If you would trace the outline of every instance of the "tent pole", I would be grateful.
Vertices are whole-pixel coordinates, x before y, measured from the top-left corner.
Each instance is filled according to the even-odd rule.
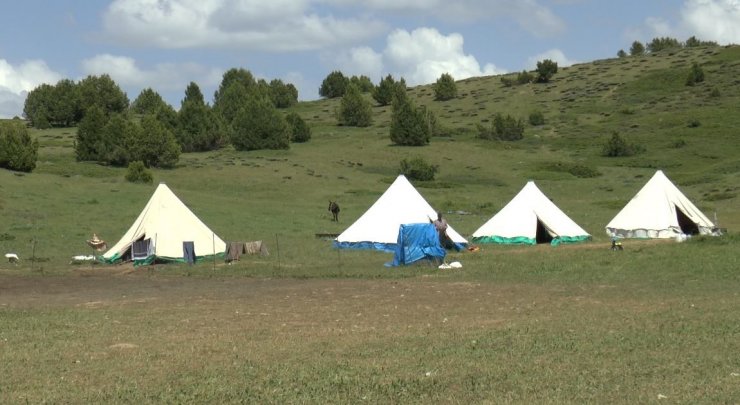
[[[213,255],[213,270],[215,273],[216,268],[216,264],[215,247],[215,233],[212,233],[212,237]]]
[[[31,265],[31,269],[32,273],[34,271],[35,255],[36,240],[35,236],[34,236],[31,241],[32,243],[32,252]]]
[[[279,244],[278,235],[276,232],[275,236],[276,242],[276,246],[278,262],[278,266],[277,269],[279,273],[280,271],[280,255]]]

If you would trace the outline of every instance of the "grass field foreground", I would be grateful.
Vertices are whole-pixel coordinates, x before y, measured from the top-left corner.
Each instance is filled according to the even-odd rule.
[[[333,115],[337,100],[300,103],[295,109],[314,129],[312,140],[285,151],[237,152],[230,148],[203,154],[184,154],[174,170],[154,170],[155,182],[163,181],[223,240],[264,240],[272,254],[266,257],[247,257],[232,266],[213,262],[140,268],[69,263],[73,255],[91,253],[85,242],[94,232],[112,244],[127,230],[156,187],[123,181],[124,169],[74,161],[74,127],[32,132],[41,145],[37,170],[28,174],[0,171],[0,251],[19,253],[20,264],[0,263],[0,402],[109,402],[426,403],[430,402],[487,403],[654,403],[736,403],[740,397],[740,312],[739,165],[737,144],[740,47],[711,47],[592,62],[561,69],[550,84],[503,87],[498,76],[461,80],[458,99],[434,103],[429,85],[412,88],[410,95],[436,112],[449,133],[418,149],[390,146],[387,129],[390,107],[374,107],[374,125],[364,129],[337,127]],[[594,236],[592,242],[568,246],[482,246],[480,252],[451,253],[449,259],[462,261],[463,269],[448,271],[422,266],[391,269],[383,267],[391,255],[364,251],[339,251],[314,234],[341,232],[367,209],[394,180],[401,158],[420,156],[441,167],[436,181],[416,184],[420,193],[467,237],[531,180],[567,214]],[[658,169],[662,169],[696,205],[730,232],[721,238],[694,238],[688,242],[626,240],[624,252],[609,251],[604,226]],[[544,112],[546,125],[528,128],[521,143],[491,142],[475,139],[474,127],[498,112],[524,117],[534,109]],[[613,130],[645,147],[644,154],[614,160],[600,156],[601,147]],[[695,61],[708,73],[704,85],[686,87],[683,73]],[[581,179],[566,170],[576,164],[599,172],[602,176]],[[332,222],[326,204],[336,199],[342,207],[339,223]]]

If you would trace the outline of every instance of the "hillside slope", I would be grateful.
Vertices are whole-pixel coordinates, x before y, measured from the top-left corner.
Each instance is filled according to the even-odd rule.
[[[450,136],[433,138],[429,146],[412,148],[391,146],[388,135],[390,107],[374,107],[374,124],[367,128],[337,127],[334,113],[338,99],[304,102],[293,108],[314,128],[311,142],[292,145],[289,151],[236,152],[231,148],[209,153],[184,154],[175,170],[154,170],[155,182],[164,181],[224,240],[280,240],[284,259],[334,257],[328,242],[313,238],[315,233],[339,233],[363,213],[396,176],[401,158],[420,156],[440,167],[436,182],[417,185],[433,207],[448,212],[449,222],[464,235],[469,235],[514,196],[528,180],[535,180],[543,192],[599,241],[605,241],[604,226],[659,167],[708,215],[732,231],[740,228],[740,214],[737,194],[740,187],[740,162],[737,130],[740,126],[740,46],[680,49],[646,56],[604,60],[561,68],[550,83],[505,87],[498,76],[472,78],[458,82],[458,98],[443,102],[433,101],[432,86],[420,86],[408,90],[417,103],[433,110]],[[94,231],[113,243],[129,227],[155,188],[123,181],[124,169],[76,162],[72,151],[76,128],[32,131],[41,144],[38,168],[29,175],[0,170],[0,249],[30,255],[34,239],[41,255],[53,263],[66,263],[71,255],[88,252],[84,242]],[[543,112],[547,123],[538,127],[527,126],[524,141],[496,142],[476,139],[476,124],[485,124],[498,112],[526,119],[533,110]],[[646,151],[629,158],[602,158],[601,149],[614,130]],[[694,61],[703,67],[707,81],[692,87],[685,85],[686,74]],[[342,209],[339,223],[331,222],[326,206],[329,199],[338,200]],[[603,175],[580,179],[567,171],[575,165]]]

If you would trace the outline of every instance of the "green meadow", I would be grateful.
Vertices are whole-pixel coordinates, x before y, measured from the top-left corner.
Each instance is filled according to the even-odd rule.
[[[656,403],[737,403],[740,399],[740,203],[740,113],[740,46],[688,48],[635,57],[594,61],[560,69],[550,83],[505,87],[498,76],[459,80],[456,100],[434,101],[431,85],[408,90],[415,102],[432,110],[446,131],[423,147],[394,147],[389,140],[390,107],[374,107],[374,124],[366,129],[336,126],[337,100],[304,101],[293,108],[313,129],[312,139],[283,151],[238,152],[230,148],[208,153],[183,154],[176,169],[153,170],[155,185],[130,184],[123,179],[125,169],[74,161],[75,127],[30,132],[40,143],[38,166],[31,174],[0,170],[0,251],[18,253],[20,264],[0,263],[0,403],[162,402],[367,403]],[[449,253],[464,266],[450,271],[422,266],[384,268],[391,255],[376,252],[337,250],[321,234],[339,234],[365,211],[397,177],[400,159],[420,156],[439,167],[435,181],[414,184],[419,192],[466,238],[492,216],[530,180],[594,238],[588,243],[564,246],[482,246],[479,252]],[[70,263],[72,256],[92,253],[85,242],[94,233],[113,244],[122,236],[147,202],[158,182],[163,182],[223,240],[265,241],[271,255],[247,257],[232,265],[216,262],[142,267]],[[604,227],[659,168],[710,218],[728,231],[721,237],[698,237],[686,242],[625,240],[623,252],[611,252]],[[476,124],[488,125],[496,112],[524,119],[535,110],[544,113],[545,125],[526,127],[523,141],[502,142],[477,139]],[[601,157],[601,149],[614,132],[645,150],[628,158]],[[701,65],[707,80],[692,87],[684,83],[693,62]],[[327,201],[336,199],[341,207],[339,223],[332,222]],[[600,176],[577,177],[585,171]]]

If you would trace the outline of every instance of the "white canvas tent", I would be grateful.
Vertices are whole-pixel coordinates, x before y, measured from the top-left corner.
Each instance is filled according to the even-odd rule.
[[[520,244],[526,244],[549,243],[555,245],[562,243],[571,243],[587,240],[592,237],[564,213],[547,197],[540,190],[533,181],[529,181],[519,193],[502,209],[488,221],[473,233],[473,241],[481,243]]]
[[[133,260],[135,264],[149,264],[155,260],[170,261],[184,261],[184,242],[193,242],[195,260],[215,255],[223,254],[225,250],[225,242],[211,231],[165,184],[161,182],[141,213],[121,239],[103,255],[103,261],[111,263],[123,260]]]
[[[664,174],[660,169],[654,175],[631,200],[606,226],[606,233],[613,237],[640,238],[673,238],[680,235],[701,234],[712,234],[716,227]]]
[[[437,218],[437,213],[423,197],[403,175],[399,175],[395,181],[365,213],[335,239],[334,245],[340,248],[373,249],[394,252],[400,225],[416,223],[424,223]],[[454,243],[461,247],[467,244],[467,240],[457,233],[452,227],[448,226],[447,234]]]

